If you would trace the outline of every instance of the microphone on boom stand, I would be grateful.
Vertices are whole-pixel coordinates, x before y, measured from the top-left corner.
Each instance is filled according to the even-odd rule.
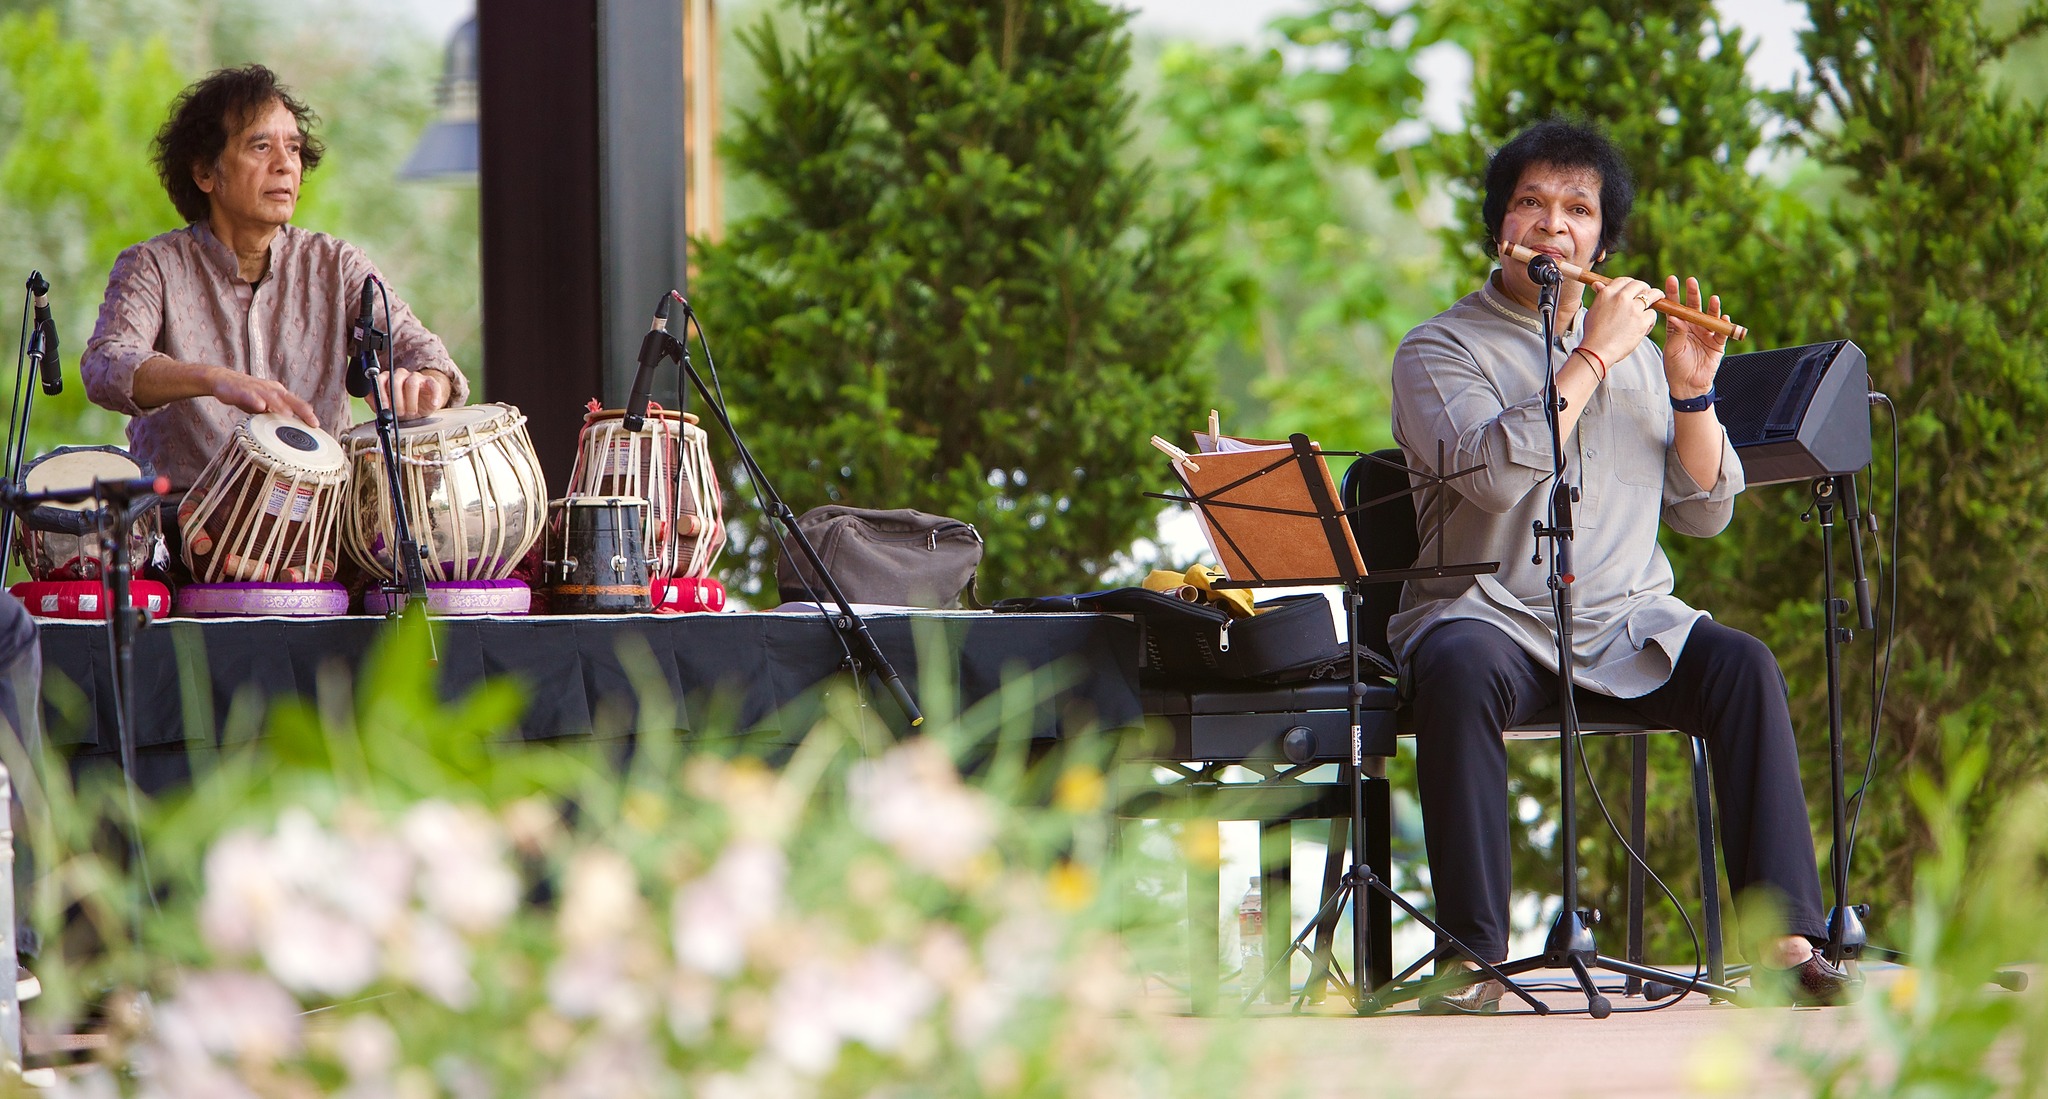
[[[366,356],[358,354],[349,354],[347,358],[346,389],[350,396],[357,398],[368,398],[372,382],[365,368]],[[373,329],[372,300],[373,283],[367,277],[362,284],[359,313],[351,334],[351,341],[358,345],[368,338]]]
[[[58,395],[62,389],[58,334],[52,318],[47,295],[50,284],[37,272],[30,275],[29,288],[33,296],[33,327],[27,352],[29,360],[39,366],[42,389],[45,395]]]
[[[628,433],[637,433],[643,429],[649,404],[654,371],[665,356],[672,341],[667,329],[672,302],[675,296],[673,291],[664,293],[655,309],[650,329],[644,337],[638,356],[637,371],[625,408],[622,426]]]

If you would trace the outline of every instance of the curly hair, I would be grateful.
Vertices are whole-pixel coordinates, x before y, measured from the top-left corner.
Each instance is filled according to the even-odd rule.
[[[1528,166],[1540,164],[1562,169],[1591,170],[1600,177],[1601,254],[1616,252],[1623,244],[1623,228],[1634,203],[1635,187],[1632,172],[1614,144],[1595,125],[1555,116],[1530,126],[1501,147],[1489,161],[1484,182],[1483,214],[1489,253],[1496,253],[1508,203]]]
[[[302,172],[309,173],[320,163],[325,147],[310,131],[318,119],[309,107],[295,98],[270,69],[258,63],[243,67],[218,70],[184,89],[173,102],[169,118],[157,132],[153,145],[157,173],[177,211],[189,224],[209,217],[210,199],[192,178],[195,166],[218,163],[232,134],[273,103],[280,103],[293,115],[303,137],[301,156]]]

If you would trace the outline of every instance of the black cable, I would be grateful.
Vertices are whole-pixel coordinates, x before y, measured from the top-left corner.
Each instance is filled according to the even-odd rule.
[[[1634,864],[1640,867],[1648,878],[1669,901],[1685,925],[1693,948],[1694,970],[1690,983],[1678,987],[1678,994],[1654,1006],[1614,1010],[1642,1011],[1659,1010],[1673,1006],[1695,990],[1690,986],[1704,976],[1703,948],[1698,931],[1676,895],[1623,835],[1608,807],[1586,760],[1583,746],[1579,753],[1581,769],[1585,776],[1590,793],[1612,833]],[[1687,740],[1687,749],[1692,748],[1690,735],[1680,732]]]
[[[1879,751],[1883,706],[1887,696],[1897,630],[1898,604],[1898,549],[1900,478],[1900,431],[1896,409],[1887,394],[1877,393],[1872,397],[1884,405],[1891,425],[1892,447],[1892,479],[1890,529],[1892,567],[1889,571],[1889,617],[1886,623],[1886,639],[1883,649],[1882,673],[1878,672],[1876,647],[1872,648],[1873,692],[1865,774],[1854,796],[1855,810],[1852,816],[1846,850],[1848,859],[1853,860],[1865,793],[1872,784]],[[1881,589],[1885,586],[1886,570],[1882,553],[1876,555]]]
[[[729,440],[734,446],[763,520],[784,559],[794,559],[785,533],[768,503],[761,481],[760,467],[735,429]],[[682,307],[685,321],[695,332],[710,381],[708,399],[715,402],[719,417],[730,425],[731,415],[702,324],[687,299],[677,295]],[[832,611],[828,610],[822,598],[813,598],[819,617],[828,625],[831,634],[842,650],[851,674],[858,712],[864,712],[870,707],[861,673],[862,661],[857,657]],[[679,392],[689,383],[688,374],[679,364]]]

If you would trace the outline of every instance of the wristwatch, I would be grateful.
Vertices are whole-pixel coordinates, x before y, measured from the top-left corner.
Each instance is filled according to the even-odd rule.
[[[1711,385],[1707,392],[1696,397],[1681,399],[1674,396],[1671,400],[1671,405],[1674,411],[1687,413],[1702,412],[1707,410],[1719,400],[1716,390]]]

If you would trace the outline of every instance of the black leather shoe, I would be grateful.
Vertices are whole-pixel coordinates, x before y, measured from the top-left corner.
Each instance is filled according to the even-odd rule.
[[[1863,990],[1862,978],[1828,961],[1819,949],[1815,949],[1805,961],[1789,970],[1775,970],[1788,994],[1791,1006],[1836,1006],[1857,1002]]]
[[[1497,1013],[1506,988],[1499,980],[1483,979],[1451,992],[1424,995],[1418,1003],[1419,1013],[1426,1015],[1484,1015]]]

